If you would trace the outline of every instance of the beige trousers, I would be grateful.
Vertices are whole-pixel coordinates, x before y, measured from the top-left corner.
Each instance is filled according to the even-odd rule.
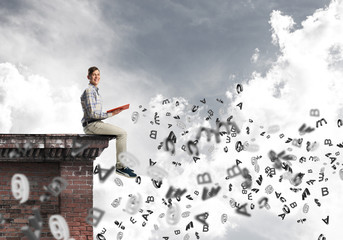
[[[126,131],[121,128],[114,125],[107,123],[102,122],[104,121],[97,121],[89,124],[85,127],[84,126],[83,131],[87,134],[111,135],[116,135],[116,164],[117,168],[121,168],[123,166],[120,162],[118,157],[121,152],[126,152],[127,146],[127,135]]]

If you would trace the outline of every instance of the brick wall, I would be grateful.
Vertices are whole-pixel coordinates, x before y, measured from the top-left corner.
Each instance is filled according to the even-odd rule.
[[[88,214],[87,210],[93,207],[93,179],[92,175],[93,167],[93,162],[77,162],[65,163],[61,164],[60,169],[61,177],[68,181],[69,186],[63,191],[60,196],[61,200],[60,208],[62,215],[68,223],[71,236],[75,239],[83,239],[81,240],[93,239],[93,230],[92,226],[88,224],[85,220]]]
[[[88,209],[93,208],[93,160],[108,146],[108,142],[114,136],[76,135],[12,135],[8,134],[6,135],[0,135],[0,213],[5,221],[2,225],[0,220],[0,240],[6,239],[10,240],[29,239],[21,232],[21,228],[28,225],[28,218],[34,215],[33,208],[38,208],[43,220],[43,227],[41,233],[41,240],[54,239],[49,227],[49,216],[59,214],[65,219],[68,224],[71,238],[83,240],[93,239],[93,227],[85,221],[88,214]],[[30,192],[29,199],[25,203],[21,204],[14,197],[11,190],[11,177],[17,173],[24,174],[28,179],[30,187]],[[49,185],[54,178],[60,176],[68,182],[67,188],[56,197],[52,195],[48,201],[40,202],[40,196],[47,192],[42,188]],[[72,151],[73,142],[77,140],[81,145],[88,146],[73,156]],[[19,149],[29,142],[31,148],[24,152]]]

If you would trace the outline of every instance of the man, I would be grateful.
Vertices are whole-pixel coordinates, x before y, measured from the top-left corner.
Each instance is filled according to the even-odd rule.
[[[101,97],[99,93],[98,85],[100,80],[100,70],[96,67],[89,67],[87,77],[89,80],[89,84],[81,96],[81,103],[84,115],[81,121],[83,126],[83,131],[87,134],[115,135],[116,135],[116,172],[124,176],[132,178],[136,177],[136,175],[132,169],[123,166],[120,162],[118,157],[121,152],[126,152],[127,136],[126,131],[119,127],[115,126],[111,124],[105,123],[101,120],[108,118],[120,113],[123,110],[116,110],[110,113],[104,112],[102,110],[102,101]]]

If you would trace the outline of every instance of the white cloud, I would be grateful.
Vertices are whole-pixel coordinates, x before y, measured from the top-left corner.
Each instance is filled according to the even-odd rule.
[[[105,226],[113,237],[119,231],[113,228],[113,220],[123,220],[130,232],[125,230],[124,237],[130,239],[138,235],[162,237],[165,233],[172,237],[177,228],[183,229],[191,219],[197,226],[197,230],[202,232],[200,225],[193,216],[208,210],[210,214],[209,222],[211,230],[205,239],[218,239],[234,228],[242,231],[248,229],[264,239],[312,238],[316,240],[321,232],[329,239],[338,239],[341,212],[339,200],[342,192],[338,176],[333,174],[330,165],[326,166],[326,174],[331,180],[317,185],[329,187],[330,196],[321,197],[320,187],[314,186],[311,190],[310,213],[304,226],[295,222],[301,215],[301,208],[304,202],[299,195],[288,193],[289,184],[280,185],[275,178],[269,181],[286,195],[288,204],[295,200],[300,204],[283,222],[277,216],[284,205],[272,195],[271,199],[272,211],[266,212],[252,211],[253,217],[248,219],[236,214],[229,206],[230,196],[243,203],[246,199],[239,187],[242,178],[237,177],[233,183],[236,191],[228,193],[228,182],[224,179],[227,168],[234,165],[236,159],[241,159],[244,165],[253,173],[250,161],[252,153],[244,151],[237,155],[231,143],[228,153],[224,153],[224,141],[215,145],[215,150],[211,153],[205,151],[214,145],[201,140],[201,160],[195,164],[190,157],[180,150],[181,145],[193,137],[199,126],[211,126],[204,119],[204,113],[208,108],[202,106],[196,114],[190,114],[192,105],[182,98],[171,98],[171,105],[165,106],[160,102],[167,97],[159,95],[139,109],[141,95],[136,98],[129,111],[107,121],[120,125],[129,132],[129,149],[142,163],[135,171],[143,177],[141,185],[124,178],[124,188],[116,187],[113,182],[114,174],[108,183],[101,185],[95,181],[94,205],[106,209],[107,213],[100,229]],[[328,8],[319,10],[302,23],[302,29],[293,30],[294,22],[290,16],[285,16],[279,11],[274,11],[271,15],[272,36],[274,43],[280,47],[280,56],[264,77],[256,71],[247,82],[243,83],[244,91],[238,95],[234,89],[226,93],[233,106],[227,113],[233,114],[242,129],[242,135],[237,138],[243,141],[254,139],[264,157],[261,161],[261,174],[268,163],[267,152],[272,149],[278,151],[288,147],[278,136],[279,132],[291,137],[298,137],[297,130],[303,122],[313,127],[318,119],[309,115],[310,109],[318,109],[328,123],[307,137],[321,141],[320,149],[314,153],[322,157],[319,163],[294,164],[294,170],[306,172],[308,167],[312,167],[315,174],[306,174],[306,181],[311,177],[318,179],[318,172],[324,162],[329,162],[323,155],[330,150],[323,146],[323,140],[330,137],[337,142],[340,138],[336,124],[337,118],[342,118],[342,105],[340,101],[343,74],[342,63],[342,1],[334,1]],[[2,132],[38,133],[65,132],[82,132],[80,121],[82,114],[79,98],[82,91],[74,85],[88,66],[101,61],[102,54],[111,46],[124,44],[112,30],[105,26],[99,27],[101,20],[98,10],[87,4],[75,7],[76,2],[63,3],[58,12],[50,5],[34,6],[35,10],[49,17],[52,21],[48,25],[41,24],[42,19],[27,12],[23,15],[7,19],[12,27],[2,26],[1,51],[3,58],[11,62],[33,62],[31,70],[41,75],[29,73],[10,63],[0,64],[0,108],[1,112],[0,127]],[[174,230],[162,219],[158,219],[158,214],[168,209],[160,203],[170,185],[187,188],[190,193],[203,188],[196,181],[196,175],[209,172],[213,178],[213,184],[217,183],[223,188],[217,198],[201,201],[200,196],[192,203],[192,217],[181,221]],[[107,98],[106,105],[116,104],[140,80],[152,89],[150,74],[142,73],[143,77],[114,69],[103,74],[108,78],[112,74],[122,81],[105,83]],[[144,200],[149,195],[156,195],[156,204],[144,204],[144,210],[151,208],[154,212],[146,228],[142,228],[142,214],[134,215],[139,224],[133,225],[129,220],[130,216],[122,211],[128,199],[128,194],[140,192]],[[157,145],[169,134],[168,123],[172,123],[178,137],[183,130],[177,127],[177,120],[165,116],[166,111],[179,115],[190,133],[177,139],[177,155],[171,157],[169,153],[160,151],[156,153]],[[145,176],[150,157],[167,170],[170,176],[159,190],[153,188],[150,179]],[[114,162],[113,142],[97,161],[109,168]],[[273,125],[280,125],[280,131],[272,134],[270,140],[260,136],[261,131]],[[199,17],[193,13],[195,25],[209,24],[206,13]],[[119,196],[123,197],[121,207],[113,210],[109,203]],[[221,213],[229,213],[229,226],[218,224]],[[141,117],[136,125],[130,121],[130,114],[137,110]],[[254,119],[249,137],[244,133],[249,119]],[[172,161],[181,161],[183,170],[178,172]],[[149,138],[150,130],[158,130],[157,140]],[[330,226],[325,226],[321,219],[330,214]],[[13,26],[24,26],[29,30],[22,32],[13,30]],[[324,205],[319,209],[313,201],[316,196]],[[155,222],[160,226],[161,232],[150,231]],[[159,113],[161,125],[154,123],[155,112]],[[238,110],[235,105],[243,101],[243,111]],[[293,153],[310,155],[293,147]],[[108,70],[116,64],[111,62],[104,64]],[[42,62],[54,70],[43,70]],[[264,195],[263,188],[254,200]],[[71,23],[71,28],[63,28],[66,22]],[[183,200],[181,204],[182,211],[187,210]],[[52,29],[63,29],[55,34]],[[229,195],[227,200],[222,197],[224,193]],[[81,14],[72,14],[75,8]],[[180,104],[179,108],[174,107],[177,100]],[[23,58],[14,57],[13,49],[15,53]],[[148,109],[147,113],[142,112],[143,107]],[[302,188],[308,187],[303,181]],[[41,32],[32,32],[36,28]],[[100,44],[93,45],[94,40]],[[114,190],[107,195],[109,189]],[[232,74],[230,79],[236,79]]]
[[[228,148],[228,153],[224,153],[225,141],[215,145],[215,150],[210,154],[205,151],[214,142],[208,143],[204,139],[200,142],[201,160],[196,164],[185,157],[185,153],[180,152],[180,145],[193,137],[199,126],[211,126],[208,122],[204,121],[200,112],[187,126],[190,132],[185,138],[180,137],[175,157],[161,151],[153,157],[169,172],[168,181],[161,192],[156,193],[156,198],[163,197],[169,186],[185,187],[191,194],[195,188],[203,189],[195,181],[198,174],[208,172],[213,178],[212,184],[218,183],[223,189],[217,197],[207,201],[212,204],[207,204],[199,199],[192,202],[192,216],[209,210],[211,216],[208,220],[213,231],[205,239],[217,239],[235,229],[241,231],[248,229],[255,234],[256,238],[269,239],[287,239],[291,236],[300,239],[304,237],[317,238],[322,233],[329,238],[337,238],[336,221],[325,229],[322,219],[329,215],[338,222],[342,212],[336,198],[342,192],[339,188],[340,182],[335,181],[337,175],[332,174],[331,166],[326,166],[325,174],[333,181],[316,183],[312,188],[305,183],[312,178],[317,179],[323,162],[327,162],[324,155],[329,150],[323,144],[323,140],[329,137],[334,141],[339,140],[336,123],[341,113],[341,103],[338,101],[342,87],[342,69],[335,63],[340,62],[341,54],[338,42],[343,32],[337,28],[343,24],[340,18],[331,18],[340,14],[341,2],[333,2],[328,9],[318,11],[302,23],[303,29],[293,30],[294,21],[288,16],[283,16],[281,12],[275,10],[271,15],[271,23],[274,43],[279,45],[281,54],[264,77],[255,71],[247,83],[242,83],[244,91],[238,95],[235,88],[225,94],[233,101],[227,115],[233,114],[242,131],[236,140],[247,141],[259,148],[259,152],[236,152],[232,143]],[[244,179],[237,177],[231,181],[235,191],[228,193],[228,182],[224,179],[227,168],[234,166],[236,159],[240,159],[243,167],[247,167],[252,175],[256,187],[255,181],[259,174],[263,175],[265,180],[258,194],[253,197],[257,209],[257,200],[266,195],[263,190],[269,183],[287,199],[287,205],[296,201],[298,205],[283,221],[278,216],[282,211],[283,203],[273,195],[269,196],[272,209],[266,212],[248,210],[253,216],[249,218],[236,214],[234,210],[227,207],[231,196],[242,204],[248,202],[245,195],[241,194],[240,184]],[[306,174],[300,188],[310,188],[311,195],[305,202],[301,198],[301,193],[294,194],[288,189],[292,186],[285,180],[281,185],[278,181],[279,173],[272,180],[263,173],[266,166],[271,165],[267,155],[270,150],[279,152],[290,147],[294,150],[290,153],[295,154],[298,158],[314,154],[320,157],[321,161],[317,163],[308,161],[306,165],[292,162],[294,173],[302,172]],[[303,137],[311,141],[316,140],[320,142],[320,148],[312,154],[284,142],[287,137],[299,138],[298,129],[304,123],[315,128],[316,121],[324,117],[328,123],[311,134]],[[162,105],[163,96],[157,96],[150,104],[151,118],[156,110],[162,117],[168,109],[185,120],[187,115],[184,111],[190,112],[191,106],[183,107],[187,103],[184,99],[180,100],[182,111],[178,112],[175,107],[176,99],[171,100],[170,105]],[[251,157],[259,154],[264,155],[260,162],[260,174],[255,173],[250,162]],[[260,136],[261,132],[276,124],[281,129],[270,134],[270,139]],[[217,223],[222,213],[229,213],[229,227]],[[156,129],[166,137],[169,131],[165,124],[161,126],[152,125],[149,129]],[[171,227],[160,222],[161,232],[155,234],[161,237],[168,233],[174,234],[166,230]],[[177,172],[171,162],[177,160],[183,163],[184,171]],[[304,202],[310,205],[310,213],[305,216],[301,213]],[[310,109],[320,109],[320,118],[309,116]],[[330,195],[325,197],[321,196],[321,187],[329,187]],[[300,225],[296,220],[307,217],[306,225]],[[314,202],[314,198],[318,198],[323,204],[319,209]],[[250,135],[245,134],[247,125],[252,129]],[[243,110],[239,110],[235,105],[243,102]],[[138,190],[142,192],[148,191],[151,186]],[[278,138],[281,133],[287,136],[283,139]],[[313,174],[307,173],[309,167],[313,170]],[[165,116],[160,123],[168,121]],[[228,199],[223,198],[223,194],[229,195]],[[253,123],[249,124],[248,119],[253,119]],[[182,222],[179,226],[184,226],[187,222]],[[155,205],[156,209],[163,210],[159,206]],[[175,133],[179,136],[181,130]],[[194,223],[199,223],[193,218]]]
[[[9,63],[0,63],[0,83],[1,101],[0,105],[2,112],[0,127],[1,131],[7,133],[68,133],[75,132],[79,127],[82,114],[79,99],[74,97],[79,92],[74,85],[70,85],[67,89],[62,86],[53,89],[49,80],[41,76],[27,72],[22,69],[20,72],[17,67]],[[78,109],[81,111],[74,111]]]
[[[324,234],[327,238],[337,239],[340,234],[338,225],[343,214],[338,198],[342,193],[337,171],[334,175],[328,159],[325,156],[326,153],[340,151],[336,148],[331,149],[324,145],[324,139],[331,138],[336,144],[341,140],[337,133],[337,119],[342,117],[342,105],[338,100],[342,87],[342,70],[339,66],[342,52],[340,51],[338,39],[341,39],[342,30],[337,29],[342,24],[340,18],[330,18],[339,15],[342,4],[341,2],[333,2],[329,8],[318,11],[302,23],[303,28],[292,31],[294,23],[291,17],[282,15],[281,12],[275,11],[270,15],[274,41],[279,45],[281,54],[264,77],[256,71],[246,83],[242,83],[244,91],[238,94],[235,87],[225,95],[233,101],[227,115],[233,114],[242,131],[236,139],[232,138],[226,154],[224,148],[227,145],[223,138],[220,144],[214,144],[214,151],[210,154],[205,150],[211,148],[214,142],[207,142],[203,137],[199,144],[201,150],[200,160],[195,164],[189,156],[180,150],[180,145],[193,138],[200,125],[210,127],[209,122],[203,120],[207,109],[204,105],[190,122],[186,122],[189,134],[178,139],[176,156],[170,156],[169,153],[159,152],[152,157],[170,174],[161,191],[154,192],[157,199],[162,198],[170,186],[184,188],[194,197],[194,190],[199,190],[200,194],[197,199],[192,201],[192,218],[181,222],[173,229],[162,220],[154,218],[161,230],[158,232],[138,228],[135,231],[141,231],[155,239],[156,237],[175,236],[172,230],[181,229],[191,220],[198,225],[197,230],[200,233],[199,223],[193,217],[207,210],[209,213],[210,234],[201,235],[207,239],[225,239],[235,232],[250,231],[256,239],[289,239],[291,237],[295,239],[312,238],[317,239],[320,234]],[[280,169],[274,178],[268,178],[264,172],[265,167],[272,165],[267,155],[271,149],[278,153],[284,150],[299,157],[306,156],[308,162],[301,164],[297,161],[291,162],[294,173],[306,173],[301,185],[302,191],[296,194],[288,189],[295,186],[289,184],[288,180],[279,183]],[[181,130],[176,131],[175,128],[167,129],[168,117],[163,117],[167,110],[179,115],[183,121],[187,121],[187,115],[191,114],[191,106],[183,99],[170,99],[170,105],[163,105],[162,100],[166,98],[160,95],[150,101],[150,119],[153,120],[154,112],[158,112],[161,117],[161,127],[153,124],[148,129],[157,129],[165,138],[171,129],[174,129],[177,136],[180,136]],[[254,211],[250,209],[250,201],[247,200],[247,195],[242,194],[240,185],[244,178],[237,177],[229,182],[233,184],[233,192],[227,191],[229,183],[225,178],[227,169],[235,165],[237,159],[242,161],[242,168],[246,166],[253,177],[253,186],[261,190],[258,194],[253,194]],[[205,201],[200,200],[203,186],[196,183],[197,176],[207,171],[212,177],[212,184],[205,185],[207,188],[215,187],[216,182],[223,188],[216,198]],[[229,207],[229,199],[233,198],[243,205],[247,201],[249,204],[247,209],[253,215],[249,218],[236,213],[235,210]],[[303,123],[315,128],[317,120],[325,118],[328,124],[316,128],[315,132],[300,137],[298,130]],[[238,140],[247,141],[259,148],[258,152],[245,151],[237,153],[234,144]],[[273,195],[267,195],[263,189],[270,184],[287,200],[283,203]],[[287,138],[305,138],[301,150],[290,144],[284,144]],[[264,196],[268,197],[271,210],[258,210],[258,200]],[[297,208],[291,208],[291,213],[286,216],[284,221],[279,216],[285,203],[289,208],[291,203],[296,202]],[[259,160],[260,172],[256,173],[251,165],[251,157],[259,154],[264,156]],[[306,141],[319,141],[319,148],[312,153],[305,150]],[[149,183],[136,190],[146,196],[152,186]],[[322,167],[325,167],[325,177],[330,179],[327,182],[319,182],[319,173]],[[226,213],[229,215],[229,222],[225,226],[220,223],[221,214]],[[312,194],[304,201],[301,197],[302,192],[307,186]],[[260,188],[255,182],[260,173],[265,180]],[[178,172],[172,161],[181,161],[183,170]],[[310,116],[310,109],[319,109],[320,117]],[[302,208],[305,203],[310,205],[310,212],[307,214],[302,213]],[[329,187],[329,196],[322,196],[321,187]],[[175,102],[180,100],[182,111],[176,111]],[[319,156],[320,162],[309,161],[310,156]],[[321,220],[330,215],[330,224],[328,226]],[[316,182],[312,187],[305,182],[314,178]],[[270,139],[260,135],[264,130],[270,134]],[[163,211],[163,205],[154,205],[156,211]],[[243,110],[239,110],[236,104],[243,102]],[[316,197],[322,204],[319,208],[314,201]],[[302,224],[296,221],[306,217],[306,223]],[[271,131],[268,130],[271,126],[278,126],[278,129]],[[186,210],[183,200],[180,203],[181,209]],[[251,133],[246,135],[246,127],[250,127]],[[279,134],[284,133],[286,137],[280,140]],[[308,169],[312,169],[312,174],[308,173]],[[249,123],[249,119],[253,119],[253,123]]]
[[[104,24],[100,10],[97,4],[89,1],[81,1],[29,2],[17,2],[15,7],[17,11],[5,7],[0,10],[2,17],[0,28],[2,33],[0,37],[0,53],[1,51],[0,61],[12,63],[18,65],[22,64],[29,67],[32,71],[38,73],[51,80],[53,84],[62,84],[67,85],[81,78],[86,78],[87,68],[96,64],[101,69],[105,63],[104,59],[108,59],[108,52],[116,53],[120,47],[126,46],[119,36],[124,30],[114,23],[109,26]],[[113,67],[116,59],[111,60]]]
[[[287,196],[287,204],[291,204],[293,198],[301,206],[285,218],[293,221],[280,221],[280,216],[275,220],[266,216],[255,222],[264,224],[251,225],[241,221],[243,229],[247,228],[268,239],[288,239],[290,235],[293,239],[313,238],[317,239],[322,232],[327,238],[338,239],[341,233],[336,222],[331,222],[327,227],[322,220],[329,214],[331,219],[340,219],[343,213],[339,203],[335,200],[335,196],[339,196],[342,192],[340,188],[341,182],[330,165],[322,165],[329,160],[324,154],[339,151],[338,147],[330,148],[322,143],[329,138],[337,144],[341,141],[337,124],[337,120],[342,117],[342,104],[340,100],[340,92],[343,88],[342,81],[343,73],[340,63],[342,56],[339,42],[343,34],[341,13],[343,13],[343,1],[333,1],[328,8],[318,10],[302,23],[302,28],[293,31],[294,21],[290,16],[285,16],[279,11],[273,11],[270,22],[272,27],[274,43],[279,45],[281,54],[271,68],[264,77],[258,73],[254,73],[249,81],[243,85],[244,91],[238,95],[232,90],[226,95],[235,98],[233,106],[243,101],[243,109],[240,114],[245,121],[244,129],[248,125],[256,131],[246,138],[250,139],[254,137],[260,148],[260,152],[264,154],[263,169],[270,163],[267,154],[269,150],[281,151],[291,147],[296,157],[315,155],[321,159],[319,163],[309,162],[305,164],[293,163],[292,169],[306,174],[304,180],[318,179],[320,169],[325,166],[325,174],[331,181],[324,183],[317,183],[312,187],[304,182],[300,185],[302,189],[308,187],[312,193],[309,201],[302,201],[300,196],[296,197],[291,191],[287,190],[291,185],[272,184]],[[288,137],[295,138],[303,137],[304,141],[313,140],[320,142],[320,147],[317,151],[310,154],[305,150],[304,143],[301,150],[291,145],[283,143]],[[301,137],[298,132],[299,127],[304,123],[315,128],[317,121],[324,117],[328,124],[316,129],[313,133]],[[270,141],[258,135],[274,124],[279,124],[281,131],[271,135]],[[311,213],[305,217],[301,212],[302,205],[306,202],[310,203]],[[321,193],[322,186],[332,190],[332,195],[323,197]],[[282,204],[278,201],[278,207],[271,212],[276,216],[282,212]],[[310,109],[319,109],[320,117],[310,116]],[[302,225],[295,221],[301,218],[307,218],[307,224]],[[323,203],[320,209],[313,202],[315,197]],[[281,141],[278,135],[283,132],[287,137]],[[246,121],[250,118],[254,120],[254,127]],[[315,174],[306,173],[310,168]],[[218,154],[216,158],[222,158],[224,154]],[[277,202],[275,195],[270,198]],[[273,224],[273,229],[265,227]],[[265,127],[261,130],[259,126]],[[250,158],[248,153],[246,159]]]
[[[276,10],[274,10],[271,15],[270,23],[272,28],[273,33],[272,35],[273,43],[275,44],[279,44],[280,48],[282,49],[284,48],[283,44],[287,41],[287,37],[295,24],[295,23],[291,16],[288,16],[282,15],[280,11]]]
[[[251,60],[250,58],[251,62],[256,63],[259,58],[260,52],[261,51],[257,48],[255,48],[254,53],[251,58]]]

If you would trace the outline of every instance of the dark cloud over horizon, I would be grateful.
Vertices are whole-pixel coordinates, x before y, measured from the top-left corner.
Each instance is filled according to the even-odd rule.
[[[146,71],[160,78],[167,86],[168,91],[172,90],[173,94],[185,95],[189,97],[197,97],[201,94],[214,92],[218,94],[222,87],[228,85],[229,76],[233,74],[238,81],[248,77],[254,70],[263,72],[270,67],[267,63],[275,59],[278,53],[278,48],[271,43],[271,35],[269,21],[270,13],[275,9],[292,16],[297,24],[297,26],[318,8],[325,6],[330,1],[304,1],[300,3],[293,1],[247,1],[217,1],[127,1],[117,5],[102,1],[101,7],[102,17],[109,25],[115,23],[127,30],[124,47],[119,50],[117,64],[127,71]],[[249,61],[255,48],[259,48],[263,62],[262,64],[254,64]]]
[[[317,9],[329,4],[329,0],[283,1],[226,1],[222,0],[210,1],[158,1],[154,0],[144,1],[103,1],[96,2],[86,1],[81,3],[74,1],[53,3],[18,1],[1,1],[1,22],[0,27],[11,31],[14,37],[11,42],[18,46],[6,46],[6,50],[12,48],[12,52],[3,52],[0,57],[1,61],[20,63],[29,66],[35,62],[46,68],[53,67],[53,60],[71,67],[68,71],[69,75],[74,71],[79,75],[84,63],[92,65],[102,65],[106,62],[109,67],[131,74],[139,75],[146,73],[151,82],[147,85],[141,82],[136,83],[154,96],[157,88],[164,95],[178,95],[197,100],[206,94],[220,96],[229,85],[248,78],[253,71],[265,72],[278,54],[278,48],[272,44],[269,20],[272,10],[278,10],[293,17],[297,26]],[[255,64],[249,60],[257,47],[260,51],[260,57]],[[5,39],[12,38],[7,31]],[[48,57],[39,59],[43,54]],[[49,70],[43,69],[47,75]]]

